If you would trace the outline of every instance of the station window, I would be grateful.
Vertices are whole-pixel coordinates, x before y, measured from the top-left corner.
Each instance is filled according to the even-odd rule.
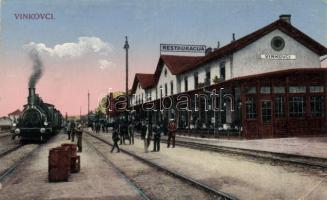
[[[171,91],[171,95],[173,95],[174,91],[173,93],[174,89],[173,81],[171,81],[170,86]]]
[[[165,96],[169,95],[168,94],[168,88],[166,83],[165,85]]]
[[[152,97],[151,96],[151,91],[147,91],[146,94],[146,101],[151,101]]]
[[[209,86],[211,83],[211,75],[210,71],[207,71],[206,74],[205,82],[205,86]]]
[[[249,119],[255,119],[256,117],[256,107],[255,98],[253,97],[248,97],[246,101],[246,118]]]
[[[247,89],[246,87],[245,93],[250,94],[255,94],[256,92],[256,87],[248,87]]]
[[[279,51],[280,51],[284,48],[285,44],[285,42],[283,38],[279,36],[275,36],[271,41],[271,46],[274,50]]]
[[[309,89],[310,93],[320,93],[324,92],[324,87],[322,86],[310,86]]]
[[[161,85],[160,87],[160,98],[162,98],[163,94],[163,90],[162,92],[163,89]]]
[[[261,108],[262,112],[262,119],[263,123],[267,123],[271,122],[272,116],[272,114],[271,101],[262,101],[261,107],[262,109]]]
[[[280,86],[276,86],[273,88],[273,92],[277,94],[284,94],[285,92],[285,87]]]
[[[310,98],[310,102],[311,112],[313,116],[320,117],[324,116],[325,110],[324,112],[325,108],[324,97],[322,96],[311,96]]]
[[[165,78],[167,75],[167,69],[165,69],[164,72]]]
[[[185,91],[188,91],[188,81],[186,76],[184,79],[184,83]]]
[[[290,97],[289,98],[289,113],[290,117],[302,117],[304,116],[305,108],[305,103],[304,96],[292,96]]]
[[[222,62],[220,65],[220,78],[223,80],[225,80],[225,75],[226,77],[225,70],[225,62]]]
[[[289,88],[289,93],[305,93],[306,91],[306,87],[304,86],[292,86],[290,87]]]
[[[270,94],[271,92],[271,88],[268,86],[264,86],[260,88],[260,93],[263,94]]]
[[[196,73],[198,72],[194,73],[194,89],[197,89],[198,87],[198,73]]]
[[[278,95],[280,96],[276,96],[274,99],[274,110],[275,116],[276,118],[280,118],[285,116],[285,108],[284,103],[285,105],[284,98],[285,97]]]

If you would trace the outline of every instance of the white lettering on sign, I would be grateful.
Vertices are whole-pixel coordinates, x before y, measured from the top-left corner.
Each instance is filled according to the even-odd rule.
[[[160,44],[160,51],[163,52],[186,52],[201,53],[205,53],[206,47],[205,45],[191,45],[173,44]]]
[[[282,55],[278,54],[261,54],[260,57],[262,59],[280,60],[294,60],[296,59],[296,55],[292,55],[280,54]]]

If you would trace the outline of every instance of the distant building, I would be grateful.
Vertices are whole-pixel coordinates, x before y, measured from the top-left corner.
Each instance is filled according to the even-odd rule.
[[[114,121],[123,117],[122,114],[124,109],[122,108],[125,107],[126,107],[125,94],[125,92],[122,92],[118,91],[116,92],[112,92],[108,95],[108,99],[107,112],[108,120],[111,124]],[[123,102],[124,103],[119,103],[119,102]]]
[[[1,117],[0,120],[0,131],[2,130],[6,130],[10,129],[10,128],[12,125],[12,120],[8,117]]]
[[[13,112],[8,114],[8,117],[12,120],[10,121],[17,122],[17,120],[20,116],[22,113],[22,111],[18,109]]]

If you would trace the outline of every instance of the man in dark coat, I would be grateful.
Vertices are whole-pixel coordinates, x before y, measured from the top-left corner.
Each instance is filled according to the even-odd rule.
[[[118,125],[115,125],[114,128],[112,135],[113,147],[112,145],[111,153],[113,152],[115,148],[117,148],[117,152],[121,152],[120,151],[118,144],[119,139],[120,140],[118,132]]]
[[[78,152],[82,152],[82,137],[83,133],[82,126],[79,122],[76,126],[75,130],[77,138],[77,142]]]
[[[70,129],[71,125],[71,122],[69,121],[67,121],[66,127],[66,131],[68,136],[68,140],[72,139],[71,138],[71,127]]]
[[[72,121],[69,123],[71,123],[70,127],[71,141],[74,142],[75,136],[75,124],[74,120],[70,120]]]
[[[154,134],[154,146],[153,151],[155,152],[159,152],[160,150],[160,142],[161,134],[162,130],[159,124],[157,124],[154,128],[153,130]]]
[[[120,138],[120,145],[122,145],[124,140],[124,135],[123,126],[121,122],[119,122],[118,125],[118,128],[117,126],[118,130],[117,130]]]
[[[123,140],[124,140],[123,143],[126,144],[125,141],[126,139],[130,141],[128,142],[131,143],[131,142],[128,131],[128,125],[127,121],[124,121],[122,126],[123,136],[124,137]]]
[[[147,128],[147,127],[145,123],[146,122],[142,122],[141,129],[141,139],[145,139]]]
[[[153,129],[152,124],[150,121],[148,124],[148,134],[146,138],[147,140],[147,147],[151,146],[150,145],[153,133]]]
[[[134,124],[132,123],[131,122],[128,126],[128,131],[129,139],[130,143],[128,144],[134,144]]]
[[[171,140],[172,142],[172,146],[174,149],[175,145],[175,136],[177,128],[176,124],[174,120],[175,119],[171,119],[168,125],[167,130],[168,128],[168,133],[167,148],[171,147],[170,146]]]

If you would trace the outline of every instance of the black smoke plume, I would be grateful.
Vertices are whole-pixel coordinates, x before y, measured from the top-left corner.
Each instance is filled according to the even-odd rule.
[[[43,72],[43,64],[40,56],[38,51],[35,49],[31,49],[29,53],[29,55],[33,62],[33,71],[29,79],[29,88],[35,88],[36,84],[41,77]]]

